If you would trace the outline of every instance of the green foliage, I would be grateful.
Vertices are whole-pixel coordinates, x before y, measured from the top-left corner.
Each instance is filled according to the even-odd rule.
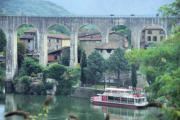
[[[71,92],[73,84],[74,86],[80,78],[80,68],[75,68],[67,67],[67,68],[64,66],[60,64],[56,63],[55,63],[51,65],[45,69],[43,73],[45,78],[49,77],[50,78],[54,79],[58,82],[56,94],[65,95],[69,95]]]
[[[180,0],[175,0],[173,3],[169,4],[167,4],[163,6],[158,9],[159,12],[162,13],[163,16],[178,16],[176,17],[180,16]]]
[[[26,75],[31,76],[33,74],[41,73],[43,70],[43,68],[38,62],[37,63],[35,59],[27,57],[27,59],[26,57],[22,64],[22,67],[21,67],[19,75],[21,76]]]
[[[124,56],[125,53],[123,49],[119,48],[117,48],[109,58],[107,62],[108,66],[108,69],[113,72],[116,73],[118,80],[120,79],[120,73],[123,71],[125,71],[129,70],[128,63],[128,61]]]
[[[27,92],[30,94],[45,95],[46,93],[46,88],[44,83],[41,82],[37,84],[30,84],[30,90]]]
[[[87,25],[82,27],[81,26],[80,31],[91,30],[98,30],[98,28],[96,26],[92,25]]]
[[[71,94],[72,90],[72,86],[77,84],[80,79],[80,68],[67,67],[66,70],[65,74],[64,74],[62,79],[60,80],[62,81],[58,81],[58,84],[56,94],[64,95],[68,95]]]
[[[80,67],[67,67],[66,75],[66,79],[70,80],[72,83],[72,85],[76,85],[80,80],[81,72],[79,71],[81,71]]]
[[[68,36],[70,36],[70,34],[68,30],[66,30],[68,29],[63,26],[59,24],[56,25],[49,28],[49,32],[47,33],[54,34],[64,34]]]
[[[0,91],[1,93],[4,87],[5,77],[5,68],[1,66],[0,67]]]
[[[133,64],[131,66],[131,79],[133,88],[136,88],[137,82],[137,71],[136,73],[137,69],[137,65]]]
[[[80,65],[81,67],[81,83],[84,84],[86,83],[86,76],[85,73],[86,75],[85,71],[85,67],[87,67],[87,63],[86,54],[84,50],[82,52]]]
[[[81,45],[79,43],[78,45],[78,63],[82,62],[81,61],[81,57],[83,49]]]
[[[23,33],[28,30],[32,30],[33,28],[33,26],[31,25],[25,25],[21,26],[18,30],[17,35],[19,37],[25,34]]]
[[[30,0],[26,1],[22,0],[7,0],[5,1],[1,1],[0,8],[0,12],[1,10],[3,14],[10,15],[20,15],[37,16],[55,16],[70,15],[70,13],[66,10],[60,6],[57,5],[53,3],[48,1],[38,0]]]
[[[70,62],[70,56],[63,56],[61,61],[60,62],[62,65],[69,66]]]
[[[20,41],[19,40],[17,44],[18,54],[18,66],[21,67],[21,65],[24,60],[26,52],[26,46],[24,42]]]
[[[66,71],[66,67],[60,64],[56,63],[55,63],[51,65],[50,65],[47,70],[46,72],[48,72],[47,76],[50,78],[54,79],[58,81],[60,81],[64,79],[63,76],[64,72]]]
[[[3,31],[0,29],[0,52],[4,52],[3,51],[6,46],[6,37]]]
[[[156,45],[152,48],[149,48],[145,50],[134,50],[127,52],[126,57],[130,59],[129,60],[133,61],[132,64],[139,63],[142,71],[146,74],[149,85],[150,84],[149,88],[147,88],[148,91],[152,93],[151,98],[155,99],[158,101],[163,101],[163,102],[167,101],[167,98],[164,100],[165,97],[169,96],[168,101],[168,106],[177,106],[174,108],[168,107],[166,108],[166,112],[164,114],[165,118],[162,119],[176,119],[178,120],[180,118],[179,114],[179,110],[180,103],[179,98],[180,100],[180,32],[178,32],[169,37],[168,39],[164,40],[162,44]]]
[[[87,82],[94,84],[96,84],[98,80],[99,81],[102,77],[103,73],[105,70],[105,61],[101,54],[97,51],[95,51],[91,53],[91,56],[90,54],[87,61],[86,74]]]

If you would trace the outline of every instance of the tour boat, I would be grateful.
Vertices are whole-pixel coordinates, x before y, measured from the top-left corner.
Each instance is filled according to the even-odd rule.
[[[106,88],[104,93],[102,94],[98,94],[98,96],[95,96],[91,97],[91,102],[94,104],[101,105],[105,105],[117,107],[125,107],[138,108],[142,108],[147,106],[148,104],[145,93],[141,90],[143,89],[138,89],[132,90],[134,89],[118,88]]]

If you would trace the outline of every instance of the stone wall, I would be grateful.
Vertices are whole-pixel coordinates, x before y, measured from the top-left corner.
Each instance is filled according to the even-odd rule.
[[[103,90],[98,90],[90,88],[82,87],[78,87],[71,96],[73,97],[84,98],[90,99],[92,96],[96,96],[98,94],[103,93]]]

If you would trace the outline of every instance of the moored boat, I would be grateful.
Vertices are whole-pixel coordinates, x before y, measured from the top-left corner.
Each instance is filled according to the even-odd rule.
[[[95,96],[91,97],[91,101],[93,104],[104,105],[112,106],[117,107],[122,107],[139,108],[143,108],[147,106],[148,104],[145,93],[141,90],[143,89],[138,89],[132,90],[134,89],[118,88],[106,88],[104,93],[102,94],[98,94],[98,96]]]

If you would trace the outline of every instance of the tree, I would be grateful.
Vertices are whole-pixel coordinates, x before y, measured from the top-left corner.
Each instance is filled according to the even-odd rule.
[[[123,49],[119,48],[117,48],[111,55],[108,60],[108,69],[112,71],[117,75],[117,78],[120,82],[120,73],[124,71],[128,71],[129,69],[128,64],[128,60],[124,57],[125,51]]]
[[[134,64],[132,64],[131,67],[131,76],[132,84],[133,88],[136,88],[137,82],[137,71],[136,73],[137,69],[137,66]]]
[[[169,4],[167,4],[163,6],[158,9],[159,13],[160,13],[165,17],[169,17],[169,16],[173,17],[171,16],[176,17],[180,17],[180,0],[175,0],[173,3]],[[174,18],[174,19],[170,21],[169,25],[174,25],[175,27],[177,22],[178,22],[176,18]]]
[[[4,33],[0,28],[0,52],[4,52],[3,51],[6,45],[6,38]]]
[[[18,65],[20,69],[22,63],[24,60],[26,52],[26,46],[24,42],[20,41],[17,42],[18,54]]]
[[[103,73],[105,70],[105,61],[101,54],[97,51],[95,51],[91,53],[91,56],[90,54],[87,61],[86,74],[87,80],[88,82],[96,85],[97,81],[99,81],[102,77]]]
[[[43,70],[43,68],[35,59],[27,57],[28,58],[25,58],[22,64],[20,71],[19,75],[20,73],[20,77],[21,76],[25,75],[30,76],[33,74],[41,73]]]
[[[169,4],[167,4],[159,8],[158,11],[164,16],[174,16],[179,17],[180,15],[180,0],[175,0],[173,3]]]
[[[81,82],[83,86],[86,82],[85,69],[86,66],[87,68],[87,63],[86,54],[84,50],[82,52],[80,65],[81,67]]]
[[[70,60],[70,56],[63,56],[61,61],[59,62],[66,66],[69,66]]]
[[[56,63],[53,64],[48,67],[48,77],[54,79],[58,81],[61,81],[61,79],[65,79],[63,77],[64,72],[66,71],[66,67],[60,64]]]

